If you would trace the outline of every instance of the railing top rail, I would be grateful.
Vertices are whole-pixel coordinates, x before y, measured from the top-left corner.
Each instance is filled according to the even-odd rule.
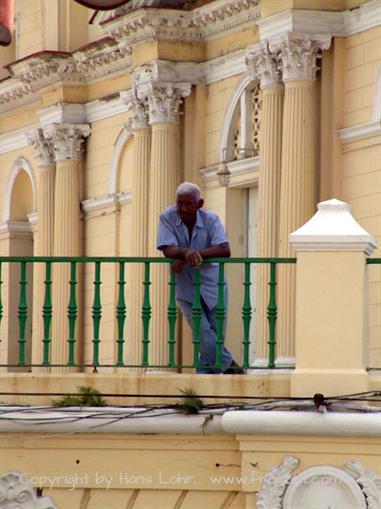
[[[109,257],[106,256],[102,257],[89,256],[83,257],[58,256],[50,257],[52,256],[0,256],[0,262],[50,262],[54,263],[59,262],[96,262],[117,263],[121,262],[132,263],[143,262],[166,263],[171,262],[172,259],[158,256],[158,257]],[[211,258],[203,261],[207,263],[219,262],[226,263],[296,263],[296,258],[256,257],[232,257],[230,258]]]
[[[367,258],[366,261],[367,264],[381,264],[381,258]]]

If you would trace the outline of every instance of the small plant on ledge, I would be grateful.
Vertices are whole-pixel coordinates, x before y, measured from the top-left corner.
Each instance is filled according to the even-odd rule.
[[[52,400],[53,407],[67,407],[71,406],[92,407],[102,407],[107,406],[107,401],[104,399],[99,391],[89,386],[82,386],[78,388],[81,395],[79,396],[67,395],[58,400]]]

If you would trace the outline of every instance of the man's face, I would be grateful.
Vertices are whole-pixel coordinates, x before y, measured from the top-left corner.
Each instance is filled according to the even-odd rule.
[[[177,212],[184,224],[195,224],[196,218],[197,210],[203,206],[203,200],[196,200],[193,194],[186,193],[188,194],[182,194],[177,196],[176,200],[176,204]]]

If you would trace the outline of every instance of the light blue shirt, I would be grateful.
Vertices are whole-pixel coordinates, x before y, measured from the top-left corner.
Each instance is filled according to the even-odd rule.
[[[161,250],[167,246],[171,246],[194,249],[199,251],[228,242],[224,229],[217,214],[200,208],[197,212],[196,222],[193,228],[191,240],[189,237],[189,232],[187,227],[182,221],[176,210],[176,206],[174,205],[163,210],[160,215],[157,238],[157,249]],[[204,264],[201,267],[201,296],[210,310],[215,308],[217,304],[218,289],[217,285],[218,277],[218,263]],[[191,303],[193,302],[193,281],[194,269],[187,264],[181,274],[176,274],[176,297],[181,300]]]

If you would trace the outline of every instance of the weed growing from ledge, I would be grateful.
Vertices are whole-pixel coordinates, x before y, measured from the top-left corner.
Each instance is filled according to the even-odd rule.
[[[194,414],[198,414],[204,407],[203,401],[200,399],[194,389],[190,387],[187,387],[183,389],[179,389],[184,396],[175,406],[177,410],[186,414],[187,415]]]
[[[52,400],[53,407],[85,406],[86,407],[102,407],[107,406],[107,402],[101,395],[99,391],[89,386],[82,386],[78,388],[81,395],[77,396],[67,395],[58,400]]]

